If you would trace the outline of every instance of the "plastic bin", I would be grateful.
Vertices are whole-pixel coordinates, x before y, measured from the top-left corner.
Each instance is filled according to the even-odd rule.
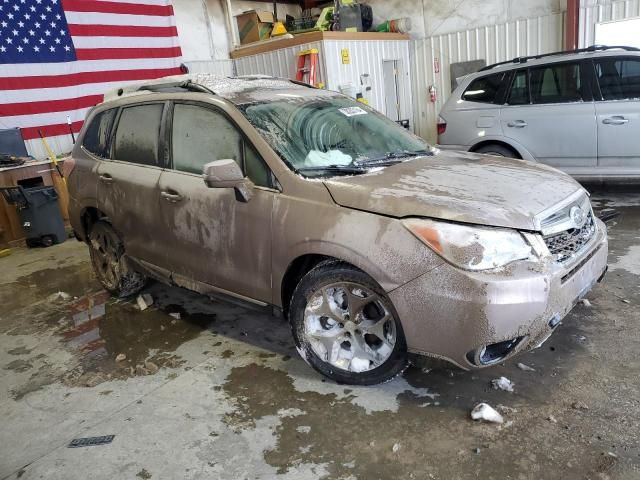
[[[41,245],[46,247],[64,242],[67,237],[63,219],[58,204],[58,195],[53,186],[26,188],[17,186],[0,188],[0,191],[8,203],[16,206],[21,223],[25,233],[27,246],[32,247]]]

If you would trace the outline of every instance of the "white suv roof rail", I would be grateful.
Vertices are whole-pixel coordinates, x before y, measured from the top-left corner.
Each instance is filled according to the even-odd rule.
[[[612,49],[620,49],[628,51],[640,52],[639,48],[627,46],[617,46],[593,45],[592,46],[580,49],[561,51],[538,55],[522,57],[517,57],[511,60],[500,62],[486,66],[480,69],[479,72],[490,70],[496,67],[509,64],[523,64],[530,60],[535,60],[551,56],[564,55],[582,53],[611,50]]]

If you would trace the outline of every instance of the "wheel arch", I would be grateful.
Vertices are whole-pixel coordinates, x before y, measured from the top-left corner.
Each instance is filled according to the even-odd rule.
[[[90,230],[92,225],[101,220],[106,220],[108,219],[107,215],[96,207],[88,206],[83,209],[80,216],[82,232],[76,232],[81,238],[83,241],[87,241]]]
[[[362,272],[371,277],[374,282],[378,282],[368,272],[359,266],[353,263],[333,255],[314,253],[306,253],[298,256],[289,263],[279,284],[280,285],[279,298],[285,318],[287,318],[290,303],[294,292],[297,286],[304,276],[318,265],[324,262],[336,262],[353,268]]]
[[[536,159],[527,148],[515,141],[499,136],[493,137],[485,137],[480,141],[472,145],[469,149],[470,152],[474,152],[478,149],[491,144],[499,145],[514,151],[520,159],[532,161],[537,161]]]

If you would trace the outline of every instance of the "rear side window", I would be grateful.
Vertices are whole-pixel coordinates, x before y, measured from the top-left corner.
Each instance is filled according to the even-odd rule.
[[[636,100],[640,99],[640,59],[603,58],[595,62],[596,68],[596,72],[602,95],[604,100]]]
[[[532,104],[541,104],[577,102],[583,101],[580,64],[576,63],[570,63],[566,64],[552,64],[541,67],[530,68],[530,83]]]
[[[108,147],[111,129],[115,115],[117,109],[111,109],[99,113],[94,116],[86,131],[83,141],[83,147],[88,151],[97,156],[105,158],[109,157]]]
[[[145,165],[158,166],[158,151],[160,126],[164,104],[147,104],[123,108],[118,124],[115,136],[113,158],[118,160]]]
[[[474,79],[464,92],[462,96],[462,100],[481,103],[496,103],[498,95],[505,78],[505,73],[500,73]]]
[[[510,105],[522,105],[530,103],[529,94],[527,70],[518,70],[515,74],[507,102]]]

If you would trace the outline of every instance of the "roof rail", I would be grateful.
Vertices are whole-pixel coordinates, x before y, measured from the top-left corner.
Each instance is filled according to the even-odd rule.
[[[164,83],[152,83],[144,85],[140,85],[131,90],[126,90],[122,88],[118,89],[117,96],[121,96],[125,93],[132,93],[138,91],[147,91],[156,93],[165,92],[169,92],[185,90],[195,92],[213,94],[215,93],[208,88],[189,79],[182,81],[175,81]]]
[[[584,53],[609,50],[614,49],[621,49],[627,51],[640,51],[640,49],[635,47],[623,46],[593,45],[588,47],[580,49],[560,51],[532,56],[521,57],[517,57],[511,60],[500,62],[486,66],[477,71],[480,72],[490,70],[496,67],[509,64],[523,64],[530,60],[534,60],[552,56],[573,54],[578,53]]]

